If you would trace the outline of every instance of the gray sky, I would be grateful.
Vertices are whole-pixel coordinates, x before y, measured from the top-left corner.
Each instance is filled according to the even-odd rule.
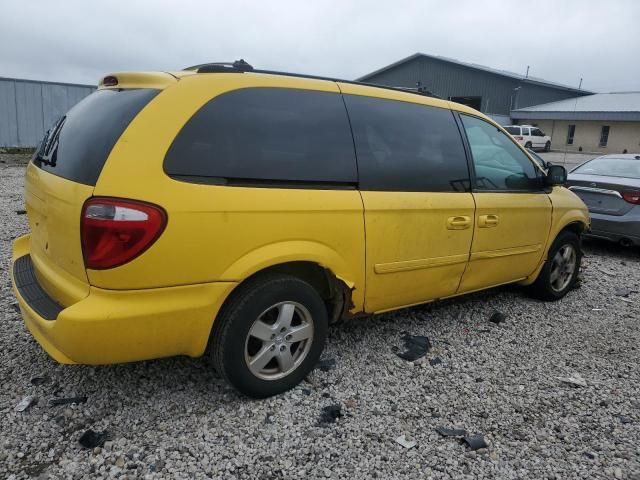
[[[293,1],[244,1],[137,0],[102,2],[74,0],[0,0],[2,19],[0,30],[0,76],[95,84],[105,73],[127,70],[174,70],[209,61],[228,61],[243,57],[257,68],[277,69],[353,79],[417,52],[440,55],[524,74],[527,65],[531,66],[530,75],[574,86],[584,77],[583,88],[598,91],[640,90],[640,0],[559,0],[459,1],[455,0],[378,2],[374,0],[334,1],[297,0]]]

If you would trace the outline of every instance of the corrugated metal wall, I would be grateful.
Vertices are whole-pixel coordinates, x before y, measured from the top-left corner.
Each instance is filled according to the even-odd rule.
[[[572,91],[554,87],[522,82],[516,79],[428,57],[418,57],[366,79],[366,82],[391,86],[414,87],[419,80],[422,86],[442,98],[469,96],[482,97],[482,112],[508,116],[512,109],[572,98],[576,96]],[[521,87],[517,94],[514,88]]]
[[[45,132],[59,117],[63,115],[74,105],[93,91],[95,87],[84,85],[31,81],[19,79],[0,78],[0,147],[36,147]]]

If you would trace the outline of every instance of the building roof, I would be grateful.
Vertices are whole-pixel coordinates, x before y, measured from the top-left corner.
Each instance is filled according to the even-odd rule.
[[[465,62],[442,56],[425,54],[419,52],[356,79],[358,81],[365,81],[372,77],[403,64],[418,58],[428,58],[454,64],[465,67],[519,80],[523,82],[576,92],[587,93],[595,93],[574,87],[530,76],[526,77],[524,75],[508,71],[489,67],[473,63]]]
[[[511,111],[511,117],[518,119],[546,119],[569,120],[600,120],[623,121],[640,121],[640,92],[614,92],[595,94],[518,109]]]

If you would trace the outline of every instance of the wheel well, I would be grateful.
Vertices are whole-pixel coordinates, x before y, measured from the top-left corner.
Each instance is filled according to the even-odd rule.
[[[561,231],[561,232],[566,230],[571,231],[577,235],[579,236],[585,231],[586,227],[583,223],[579,222],[572,222],[565,226]]]
[[[243,281],[240,286],[249,280],[263,275],[277,273],[277,274],[288,275],[301,279],[311,285],[318,293],[325,302],[329,316],[330,323],[335,323],[339,321],[352,306],[351,297],[351,290],[344,282],[337,278],[332,271],[313,262],[301,261],[297,261],[274,265],[264,269],[255,273]]]

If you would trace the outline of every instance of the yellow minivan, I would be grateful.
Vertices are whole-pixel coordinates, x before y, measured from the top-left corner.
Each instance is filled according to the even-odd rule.
[[[580,235],[590,225],[587,210],[579,198],[562,186],[566,178],[564,167],[538,164],[498,125],[472,108],[411,92],[332,79],[255,70],[245,62],[208,64],[173,73],[124,73],[105,76],[96,91],[76,105],[50,129],[26,170],[25,200],[31,233],[14,241],[12,279],[24,320],[36,340],[60,363],[108,364],[179,355],[206,356],[219,373],[241,392],[257,398],[280,393],[299,383],[318,362],[330,324],[345,318],[388,311],[514,282],[527,286],[539,298],[554,300],[563,297],[575,283],[581,260]]]

